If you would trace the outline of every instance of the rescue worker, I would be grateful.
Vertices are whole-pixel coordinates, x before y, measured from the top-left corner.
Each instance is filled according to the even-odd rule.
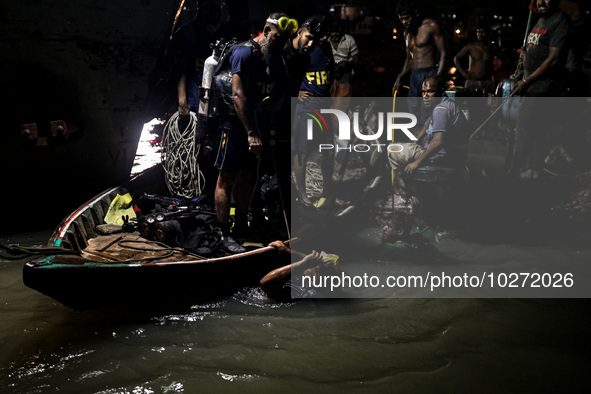
[[[229,253],[240,253],[246,251],[231,235],[230,209],[232,197],[234,198],[236,209],[234,220],[234,232],[238,233],[248,231],[248,214],[250,199],[249,173],[256,172],[257,158],[262,149],[261,135],[256,123],[258,117],[262,116],[261,111],[265,112],[263,101],[272,94],[281,75],[281,64],[278,60],[278,54],[291,34],[297,31],[297,21],[280,12],[269,14],[261,35],[234,49],[230,57],[232,101],[230,110],[220,123],[223,134],[216,162],[219,173],[215,191],[215,203],[218,225],[223,235],[221,247]]]

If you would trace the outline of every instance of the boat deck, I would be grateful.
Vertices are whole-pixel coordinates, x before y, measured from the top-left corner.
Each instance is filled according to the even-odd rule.
[[[105,235],[101,235],[88,240],[88,245],[81,253],[82,257],[92,261],[107,262],[119,262],[133,260],[152,260],[156,259],[158,262],[189,261],[200,260],[198,257],[177,251],[173,248],[163,246],[140,236],[138,232],[120,233]]]
[[[149,240],[143,237],[137,232],[125,232],[98,236],[88,240],[88,246],[81,250],[81,257],[90,261],[106,263],[115,263],[135,261],[155,262],[159,263],[188,262],[204,261],[211,260],[212,257],[200,256],[196,254],[189,253],[180,248],[171,247],[161,243]],[[249,252],[264,247],[262,244],[253,242],[245,242],[244,245]],[[220,257],[228,257],[235,256],[224,252]]]

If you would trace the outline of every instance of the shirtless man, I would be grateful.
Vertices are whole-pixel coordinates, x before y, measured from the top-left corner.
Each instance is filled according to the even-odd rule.
[[[460,73],[466,80],[464,87],[466,90],[478,92],[486,94],[491,93],[494,89],[494,85],[492,80],[493,68],[493,52],[491,47],[488,43],[485,29],[479,26],[476,31],[477,41],[468,44],[462,48],[454,58],[454,63]],[[467,56],[469,61],[467,70],[462,67],[462,60]]]
[[[397,7],[397,14],[405,29],[404,33],[406,45],[406,59],[402,69],[393,86],[393,94],[400,89],[402,79],[410,72],[410,81],[408,97],[422,97],[422,83],[428,76],[440,76],[444,74],[447,57],[446,41],[439,24],[436,20],[429,18],[423,18],[419,13],[418,9],[413,0],[400,0]]]

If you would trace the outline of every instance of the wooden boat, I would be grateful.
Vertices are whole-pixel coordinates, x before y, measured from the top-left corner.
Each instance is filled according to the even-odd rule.
[[[104,224],[104,217],[113,199],[119,194],[129,193],[133,196],[146,190],[146,177],[151,174],[143,174],[124,185],[107,190],[88,201],[63,220],[48,240],[48,252],[27,262],[23,271],[23,280],[26,285],[68,306],[78,310],[90,309],[105,306],[154,302],[196,302],[219,297],[241,286],[257,283],[267,273],[273,269],[289,263],[290,257],[286,254],[279,254],[275,248],[260,244],[250,243],[246,252],[233,255],[222,254],[215,257],[199,257],[187,254],[179,248],[168,251],[143,237],[136,231],[102,235],[97,230],[97,226]]]

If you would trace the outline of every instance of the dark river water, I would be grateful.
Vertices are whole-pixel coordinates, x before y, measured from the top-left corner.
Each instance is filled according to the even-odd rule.
[[[22,261],[1,260],[0,265],[0,294],[2,318],[0,324],[0,393],[64,393],[337,392],[460,393],[587,392],[587,375],[591,366],[589,301],[585,299],[372,299],[308,300],[281,304],[273,302],[258,288],[244,288],[233,295],[208,304],[164,310],[104,310],[75,312],[24,286],[21,279]],[[50,231],[1,237],[1,243],[29,246],[44,246]],[[495,254],[500,258],[516,251],[509,245],[481,246],[484,254]],[[463,255],[475,248],[474,244],[455,241],[453,254]],[[561,250],[542,250],[531,254],[533,259],[548,253],[562,254]],[[589,253],[585,249],[573,253]]]

